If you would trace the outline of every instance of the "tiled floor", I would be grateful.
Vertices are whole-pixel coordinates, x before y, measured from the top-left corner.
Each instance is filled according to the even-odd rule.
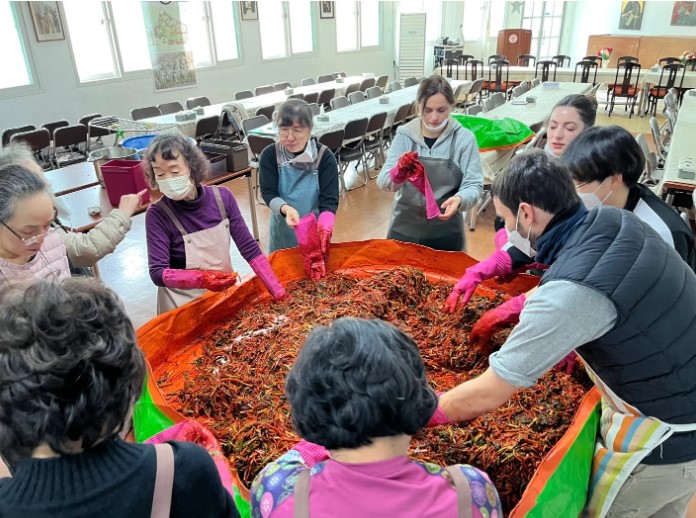
[[[156,315],[156,289],[148,275],[144,225],[144,214],[134,216],[132,229],[114,253],[102,260],[99,264],[103,282],[121,297],[136,328],[141,326]],[[341,197],[333,239],[335,242],[384,238],[387,231],[393,195],[379,190],[375,181],[371,180],[366,187],[350,191]],[[478,218],[476,231],[466,230],[469,254],[478,259],[486,257],[493,249],[493,227],[494,209],[492,205]],[[610,119],[604,115],[602,106],[600,106],[597,125],[617,124],[625,127],[634,133],[649,131],[647,118],[634,117],[629,119],[621,107],[617,108]],[[251,227],[248,199],[245,180],[237,180],[224,185],[233,191],[250,229]],[[268,229],[269,211],[264,205],[257,205],[261,247],[266,252],[268,248]],[[232,245],[232,256],[235,270],[244,276],[252,271]]]

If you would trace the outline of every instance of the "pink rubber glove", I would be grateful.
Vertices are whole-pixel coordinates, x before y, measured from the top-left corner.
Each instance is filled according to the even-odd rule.
[[[475,347],[483,354],[487,356],[492,352],[491,340],[492,336],[503,328],[510,324],[515,324],[519,322],[519,315],[524,307],[526,297],[524,293],[509,300],[497,307],[485,313],[473,327],[469,336],[469,344]]]
[[[432,427],[447,424],[452,424],[456,422],[452,420],[443,412],[439,405],[439,399],[444,392],[438,392],[438,405],[434,413],[426,425],[426,427]]]
[[[406,152],[401,155],[396,166],[393,167],[390,171],[390,177],[393,182],[399,184],[403,183],[407,180],[417,176],[418,172],[416,164],[420,165],[420,171],[424,170],[422,164],[417,160],[418,154],[417,152]]]
[[[311,212],[300,219],[300,222],[295,229],[305,272],[312,280],[317,281],[321,279],[325,274],[325,267],[324,258],[321,248],[321,241],[318,233],[316,216]]]
[[[229,493],[234,496],[234,486],[230,476],[229,467],[226,462],[218,441],[209,429],[194,420],[190,419],[176,424],[166,429],[143,442],[150,444],[160,444],[169,441],[181,441],[194,443],[206,449],[211,456],[215,464],[221,479],[222,484]]]
[[[535,270],[533,269],[545,270],[550,267],[541,263],[531,263],[515,270],[510,273],[499,276],[496,280],[499,283],[503,284],[511,282],[516,279],[519,274],[527,271],[528,270]]]
[[[236,284],[238,280],[238,274],[234,272],[211,271],[195,270],[173,269],[165,269],[163,273],[163,282],[168,288],[185,289],[207,289],[211,291],[218,292],[222,291]]]
[[[409,177],[408,180],[425,196],[426,202],[427,219],[432,219],[436,218],[442,214],[436,200],[431,186],[428,179],[427,175],[424,170],[421,176]]]
[[[512,268],[512,260],[509,254],[503,250],[498,250],[486,259],[467,269],[466,273],[457,283],[448,297],[444,307],[445,310],[454,313],[461,298],[462,305],[466,305],[469,301],[479,283],[485,280],[493,277],[511,272]]]
[[[325,264],[328,262],[329,249],[333,231],[335,219],[335,214],[330,211],[325,211],[320,213],[317,223],[317,226],[321,243],[321,251],[324,257]]]
[[[563,371],[567,374],[571,375],[576,368],[578,363],[576,351],[572,351],[562,359],[555,367],[555,369]]]
[[[252,269],[262,282],[275,301],[279,301],[284,299],[287,297],[287,293],[285,289],[277,278],[268,260],[264,254],[260,254],[249,263]]]
[[[329,459],[329,451],[322,446],[305,440],[302,440],[295,445],[293,449],[299,452],[306,466],[311,468],[320,462]]]
[[[503,227],[496,232],[494,238],[495,250],[501,250],[504,245],[508,242],[508,234],[506,228]]]

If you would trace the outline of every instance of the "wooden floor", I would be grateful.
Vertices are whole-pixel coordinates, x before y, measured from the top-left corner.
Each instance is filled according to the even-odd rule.
[[[101,261],[99,265],[103,282],[121,297],[136,328],[141,326],[156,315],[156,288],[149,279],[144,226],[144,214],[134,216],[132,229],[114,253]],[[337,242],[386,237],[393,195],[379,190],[374,179],[367,186],[350,191],[341,197],[337,215],[333,240]],[[493,251],[493,229],[494,209],[492,205],[478,218],[475,231],[465,230],[469,254],[478,259],[484,258]],[[629,119],[621,107],[617,107],[611,118],[607,118],[600,106],[597,125],[618,124],[634,133],[649,132],[648,118],[633,117]],[[251,227],[246,181],[242,179],[230,182],[224,185],[232,190],[249,227]],[[269,209],[257,203],[257,209],[261,248],[267,253],[268,247]],[[249,267],[232,245],[233,266],[242,276],[251,272]]]

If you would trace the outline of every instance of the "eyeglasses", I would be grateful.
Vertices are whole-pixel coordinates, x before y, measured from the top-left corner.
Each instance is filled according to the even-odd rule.
[[[289,127],[279,127],[279,133],[281,137],[287,137],[291,135],[295,138],[300,138],[306,134],[309,130],[309,128],[302,127],[298,128],[298,127],[293,128]]]
[[[37,243],[48,235],[50,229],[43,233],[33,236],[29,238],[24,238],[11,228],[3,221],[0,221],[0,224],[8,230],[15,236],[24,243],[24,245],[28,247],[33,245]]]

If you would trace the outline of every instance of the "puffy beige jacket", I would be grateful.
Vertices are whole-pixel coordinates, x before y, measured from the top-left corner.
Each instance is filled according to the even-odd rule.
[[[105,256],[113,252],[118,244],[124,239],[125,235],[131,227],[131,220],[121,209],[114,209],[98,224],[92,229],[85,233],[71,232],[61,227],[56,228],[62,238],[66,248],[68,257],[72,265],[76,267],[91,267]]]

